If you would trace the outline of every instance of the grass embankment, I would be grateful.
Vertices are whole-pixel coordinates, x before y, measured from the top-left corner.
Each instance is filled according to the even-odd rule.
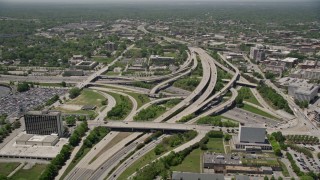
[[[216,126],[225,127],[238,127],[239,125],[240,124],[236,121],[232,119],[219,115],[215,116],[208,116],[201,118],[197,121],[197,124],[207,124]]]
[[[248,92],[248,96],[244,98],[244,102],[245,101],[252,103],[261,107],[262,107],[258,100],[256,99],[254,95],[250,89],[251,88],[245,87],[243,87],[240,89],[245,88],[243,89],[248,89],[247,92]]]
[[[250,112],[266,117],[273,119],[277,119],[277,118],[268,113],[257,108],[247,104],[244,104],[243,107],[240,108]]]
[[[17,162],[1,162],[0,165],[0,175],[7,176],[21,164]]]
[[[18,180],[32,180],[39,179],[39,178],[41,174],[45,169],[47,165],[43,164],[36,164],[30,169],[21,169],[16,172],[11,178],[11,179]]]
[[[150,100],[148,96],[144,94],[140,94],[128,92],[125,93],[131,96],[137,101],[138,107],[139,108],[143,105],[149,102],[150,102]]]
[[[279,161],[279,163],[282,169],[282,172],[283,176],[288,177],[290,177],[290,175],[288,171],[287,167],[283,162]]]

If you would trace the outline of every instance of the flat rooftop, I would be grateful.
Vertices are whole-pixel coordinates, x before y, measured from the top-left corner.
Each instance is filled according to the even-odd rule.
[[[212,163],[213,164],[230,165],[237,165],[241,164],[240,158],[241,157],[236,154],[221,154],[206,152],[205,154],[204,152],[203,159],[204,163],[208,163],[208,164]]]
[[[60,138],[59,142],[54,146],[46,146],[26,145],[20,145],[16,144],[16,140],[20,138],[25,135],[26,135],[25,132],[22,132],[5,145],[0,151],[0,156],[13,156],[19,158],[19,157],[26,158],[53,158],[59,153],[62,148],[68,141],[66,138]],[[37,136],[36,135],[35,140],[39,140],[41,139],[46,142],[47,135],[46,137],[45,135],[43,139]]]
[[[25,114],[30,115],[53,115],[54,116],[59,115],[62,113],[59,111],[29,111]]]

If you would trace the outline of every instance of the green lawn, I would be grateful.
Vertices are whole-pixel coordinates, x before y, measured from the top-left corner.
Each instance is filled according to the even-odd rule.
[[[257,108],[247,104],[244,104],[243,108],[242,106],[241,108],[247,111],[263,116],[273,119],[277,119],[275,117],[268,113],[259,109],[257,109]]]
[[[150,102],[150,100],[148,96],[144,94],[140,94],[128,92],[125,93],[131,96],[137,101],[138,107],[139,108],[143,105],[149,102]]]
[[[199,148],[198,148],[194,150],[188,155],[186,157],[182,162],[182,163],[177,166],[172,167],[171,170],[176,171],[184,171],[189,172],[200,173],[201,171],[202,155],[205,151],[203,151]],[[221,138],[210,138],[207,144],[208,150],[209,151],[219,153],[224,153],[223,143],[223,139]]]
[[[200,165],[203,151],[199,148],[198,148],[194,150],[182,161],[182,163],[177,166],[172,167],[171,170],[174,171],[182,171],[187,172],[200,173],[201,171]]]
[[[0,165],[0,175],[8,176],[10,173],[20,165],[20,163],[16,162],[11,162],[5,163],[7,162],[1,162]]]
[[[207,142],[208,151],[219,153],[224,153],[223,140],[222,138],[210,138],[208,144]]]
[[[45,169],[47,165],[43,164],[36,164],[30,169],[21,169],[14,174],[11,178],[11,179],[18,180],[34,180],[39,179],[40,176]]]
[[[99,93],[94,90],[84,89],[78,97],[72,100],[67,102],[67,104],[84,105],[94,105],[98,107],[102,106],[101,105],[101,101],[105,99],[105,97]]]

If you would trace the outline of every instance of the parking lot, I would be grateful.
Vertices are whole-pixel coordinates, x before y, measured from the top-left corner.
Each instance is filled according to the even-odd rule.
[[[311,158],[307,157],[302,153],[297,152],[289,148],[288,149],[289,153],[292,154],[293,157],[296,162],[297,166],[300,167],[301,171],[306,172],[312,171],[315,172],[320,172],[320,163],[318,158]]]
[[[4,113],[10,116],[13,115],[17,115],[21,108],[25,111],[31,110],[36,107],[42,104],[43,104],[56,94],[61,95],[65,94],[68,90],[64,89],[39,88],[31,88],[31,89],[25,92],[15,94],[11,93],[8,94],[0,98],[0,114],[4,114]]]

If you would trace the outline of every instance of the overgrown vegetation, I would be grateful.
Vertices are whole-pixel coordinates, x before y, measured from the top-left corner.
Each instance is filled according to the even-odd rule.
[[[272,103],[272,105],[279,109],[282,109],[289,113],[293,114],[293,113],[289,106],[287,101],[273,89],[263,84],[260,84],[257,88],[260,94],[266,99],[270,102]]]
[[[130,100],[126,97],[122,95],[119,96],[119,102],[118,100],[116,106],[111,109],[112,110],[107,113],[107,118],[109,119],[118,120],[123,119],[131,109],[131,105],[132,107]]]
[[[154,119],[164,112],[165,112],[166,108],[162,106],[158,105],[151,105],[151,106],[145,109],[141,110],[138,114],[134,116],[134,120],[137,121],[149,121]]]

